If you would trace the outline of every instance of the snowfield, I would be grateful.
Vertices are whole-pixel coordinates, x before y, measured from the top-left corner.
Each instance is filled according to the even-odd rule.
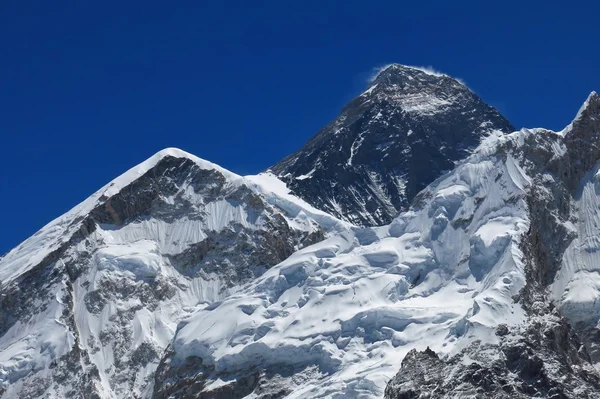
[[[499,140],[517,140],[526,132],[518,132],[508,136],[495,135],[487,139],[478,150],[454,171],[436,182],[422,194],[423,205],[397,218],[390,226],[379,228],[355,229],[299,251],[239,291],[220,302],[200,310],[180,325],[172,344],[176,354],[172,364],[183,363],[189,356],[197,356],[214,369],[215,390],[246,370],[285,367],[305,369],[317,366],[319,371],[286,397],[381,397],[387,381],[398,371],[402,359],[409,350],[429,347],[439,353],[452,354],[477,339],[489,342],[495,339],[493,331],[498,324],[517,325],[523,320],[524,312],[512,298],[524,285],[522,254],[518,247],[520,236],[529,229],[523,191],[528,185],[527,177],[510,156],[506,160],[492,155]]]

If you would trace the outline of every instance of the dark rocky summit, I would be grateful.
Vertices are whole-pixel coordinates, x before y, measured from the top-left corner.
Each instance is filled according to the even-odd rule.
[[[314,206],[347,221],[360,225],[380,225],[389,223],[400,212],[406,210],[416,194],[444,172],[452,169],[455,162],[461,159],[480,142],[481,137],[494,130],[511,133],[514,129],[506,119],[459,81],[448,76],[416,68],[393,64],[378,74],[366,91],[346,105],[336,119],[320,131],[299,151],[287,157],[270,169],[289,185],[293,192]]]

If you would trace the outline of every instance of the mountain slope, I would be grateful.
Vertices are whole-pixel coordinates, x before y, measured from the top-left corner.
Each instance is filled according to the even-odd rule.
[[[452,169],[455,162],[462,159],[487,135],[496,130],[508,133],[514,130],[510,123],[493,108],[486,104],[459,81],[445,75],[430,72],[422,69],[394,64],[379,73],[366,91],[346,105],[338,117],[314,136],[301,150],[287,157],[270,169],[284,181],[293,192],[316,207],[355,224],[368,226],[388,224],[402,211],[406,210],[414,197],[425,187],[444,172]]]
[[[597,266],[594,256],[599,231],[595,224],[600,192],[595,189],[597,172],[600,165],[600,151],[594,143],[600,138],[600,96],[592,92],[571,124],[561,132],[556,133],[540,129],[505,148],[519,158],[531,181],[526,200],[530,222],[530,226],[520,245],[525,255],[526,285],[516,299],[526,311],[528,318],[515,329],[501,328],[496,333],[502,336],[497,343],[486,342],[466,348],[454,357],[442,360],[429,353],[412,352],[403,362],[401,370],[388,385],[385,397],[389,399],[426,395],[433,398],[445,398],[449,393],[456,397],[471,397],[484,391],[489,397],[508,398],[550,397],[555,398],[596,398],[600,389],[598,342],[598,311],[595,304],[600,300],[595,277]],[[447,374],[455,377],[449,381]]]
[[[239,292],[220,303],[197,312],[181,325],[173,341],[172,354],[158,369],[155,398],[192,398],[186,389],[190,386],[203,389],[207,397],[241,397],[253,391],[257,397],[279,394],[286,398],[363,397],[381,397],[387,381],[400,366],[400,361],[409,350],[429,346],[442,353],[453,353],[477,339],[491,340],[497,323],[501,322],[513,327],[526,318],[523,308],[511,299],[525,286],[522,254],[517,245],[520,236],[527,232],[528,222],[524,192],[528,177],[521,173],[513,160],[493,156],[496,144],[487,142],[483,148],[424,193],[419,205],[398,218],[389,226],[356,230],[336,236],[296,253]]]
[[[347,225],[286,194],[276,179],[268,175],[244,178],[177,149],[166,149],[119,177],[68,213],[52,222],[0,260],[0,396],[7,398],[71,397],[76,398],[124,398],[141,397],[152,388],[153,373],[179,322],[189,311],[224,298],[238,286],[253,279],[300,248],[323,239],[328,232],[348,229]]]
[[[506,135],[498,133],[486,138],[474,153],[419,194],[411,208],[386,227],[353,229],[297,252],[225,300],[200,310],[181,323],[170,347],[157,372],[153,398],[232,397],[269,398],[381,397],[385,391],[386,398],[451,397],[519,397],[594,398],[600,389],[600,377],[586,348],[595,341],[582,339],[566,320],[575,315],[593,329],[598,317],[587,309],[600,298],[593,282],[575,295],[563,288],[554,304],[549,289],[554,286],[566,287],[579,279],[569,275],[570,265],[563,258],[577,234],[573,221],[574,190],[583,183],[600,160],[598,148],[590,145],[600,132],[600,99],[593,93],[579,117],[565,132],[557,133],[541,129],[525,130]],[[569,311],[567,298],[576,301],[577,312]],[[597,266],[592,262],[579,268],[588,273]],[[402,365],[399,375],[387,382]]]

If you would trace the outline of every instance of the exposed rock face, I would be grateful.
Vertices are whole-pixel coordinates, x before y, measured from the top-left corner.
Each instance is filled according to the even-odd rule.
[[[232,399],[243,398],[249,395],[258,399],[275,399],[284,398],[293,393],[294,386],[302,383],[303,379],[318,378],[320,374],[317,367],[301,368],[295,368],[284,365],[263,369],[247,370],[240,373],[233,372],[228,374],[216,373],[213,366],[206,365],[200,357],[190,356],[181,364],[173,364],[173,353],[169,348],[156,371],[154,389],[151,399],[168,399],[172,398],[185,399]],[[215,373],[219,376],[221,383],[214,384]]]
[[[385,391],[385,399],[454,398],[491,398],[500,399],[541,397],[557,399],[576,398],[596,398],[600,389],[600,376],[590,363],[584,348],[569,325],[557,315],[546,309],[546,315],[541,317],[533,317],[528,325],[502,337],[499,344],[476,343],[448,360],[441,359],[431,349],[421,352],[413,350],[407,354],[398,373],[388,384]]]
[[[514,129],[508,121],[460,82],[446,75],[434,74],[415,68],[394,64],[381,72],[366,91],[346,105],[338,117],[314,136],[303,148],[272,167],[273,172],[286,182],[293,192],[318,208],[358,225],[381,225],[390,223],[400,212],[405,210],[419,192],[444,172],[452,169],[455,162],[462,159],[479,143],[481,138],[494,130],[511,133]]]

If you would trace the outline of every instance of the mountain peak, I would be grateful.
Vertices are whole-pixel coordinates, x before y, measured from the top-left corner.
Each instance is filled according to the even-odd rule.
[[[186,159],[197,165],[200,169],[207,170],[214,170],[219,172],[228,179],[237,180],[240,176],[209,161],[205,160],[183,150],[174,147],[170,147],[159,151],[146,160],[130,169],[112,181],[101,190],[104,196],[112,196],[124,187],[128,185],[157,166],[162,161],[168,158]]]
[[[253,279],[287,258],[294,251],[322,240],[326,231],[319,226],[322,220],[332,221],[331,228],[338,227],[337,222],[327,215],[311,216],[313,209],[294,199],[271,191],[267,183],[238,177],[230,172],[179,149],[169,148],[159,152],[114,180],[63,216],[59,217],[0,259],[0,397],[37,399],[43,397],[146,398],[154,380],[154,372],[179,323],[194,306],[217,301],[235,287]]]
[[[378,73],[376,74],[375,79],[381,76],[403,74],[424,74],[438,77],[449,76],[436,70],[431,67],[422,67],[405,65],[396,63],[393,63],[380,68]]]
[[[192,161],[196,164],[202,169],[215,169],[221,172],[225,171],[226,174],[235,175],[231,172],[226,170],[218,165],[211,162],[198,157],[192,154],[178,148],[172,147],[168,147],[158,152],[152,156],[144,162],[135,168],[139,168],[144,165],[153,165],[157,163],[163,159],[169,157],[175,158],[188,159]]]
[[[592,91],[582,105],[573,120],[561,133],[566,137],[581,136],[579,137],[587,136],[598,133],[600,121],[600,97],[596,91]]]
[[[400,108],[408,108],[412,110],[423,110],[423,107],[415,107],[415,105],[423,105],[425,110],[437,112],[443,109],[437,106],[456,101],[460,96],[475,96],[472,92],[459,80],[437,71],[430,67],[420,67],[392,64],[380,69],[371,81],[370,86],[358,97],[358,101],[374,99],[390,101]]]
[[[596,117],[600,115],[600,97],[596,91],[592,91],[587,98],[576,115],[575,120],[587,117]]]
[[[460,82],[446,74],[440,72],[430,67],[421,67],[398,64],[391,64],[384,67],[380,68],[374,77],[371,82],[372,86],[376,84],[385,86],[390,85],[399,85],[402,87],[409,85],[411,83],[416,86],[420,86],[424,83],[431,84],[439,84],[441,81],[446,80]]]
[[[367,90],[344,106],[339,116],[324,128],[301,149],[272,167],[272,171],[287,183],[292,192],[318,208],[352,223],[363,225],[387,224],[400,212],[407,209],[414,197],[429,183],[451,168],[492,131],[511,132],[515,130],[506,119],[457,80],[430,69],[393,64],[381,69]]]
[[[173,156],[179,158],[195,158],[195,156],[181,149],[174,147],[167,147],[157,152],[154,156],[156,156],[162,158],[166,156]]]

